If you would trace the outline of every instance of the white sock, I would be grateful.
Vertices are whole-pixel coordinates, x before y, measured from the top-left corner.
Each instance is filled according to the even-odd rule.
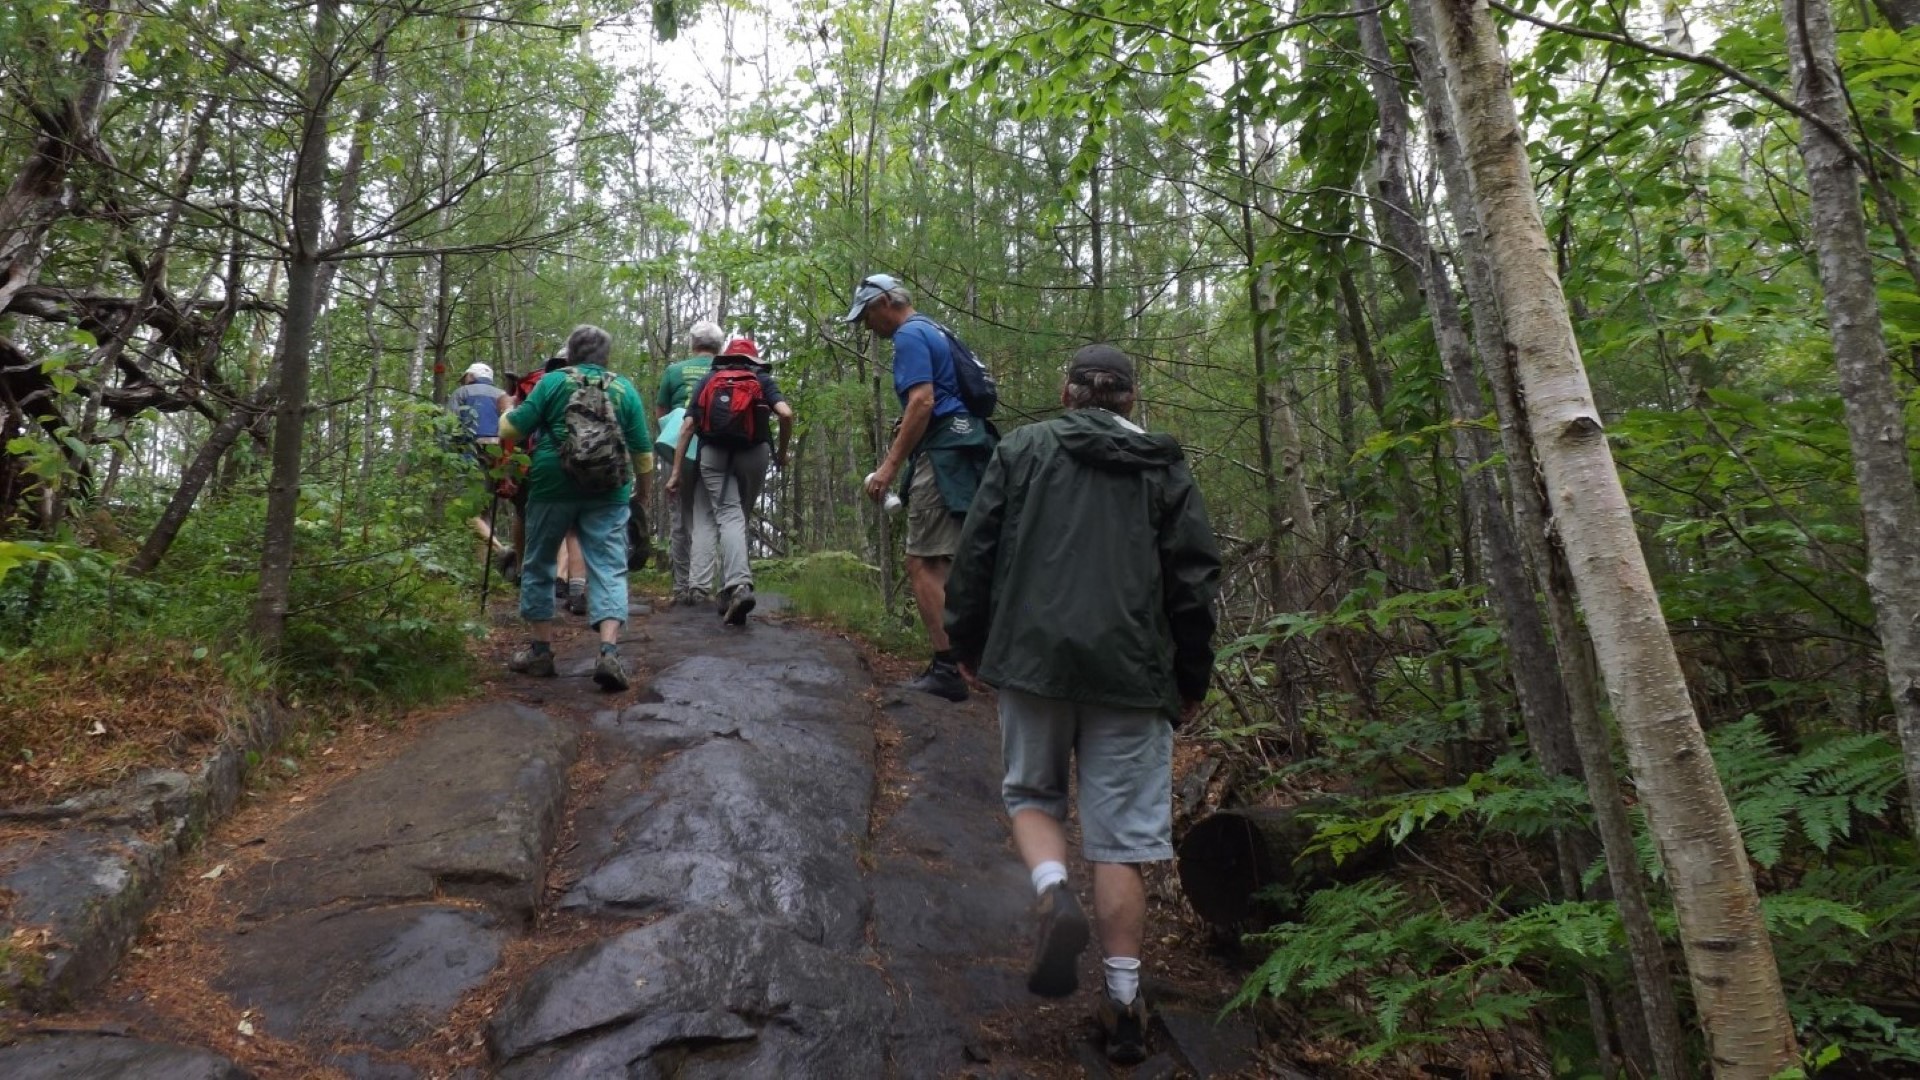
[[[1067,879],[1067,872],[1063,863],[1056,861],[1046,861],[1031,869],[1031,880],[1037,895],[1044,894],[1045,890],[1055,884],[1064,884]]]
[[[1138,958],[1122,957],[1108,957],[1104,963],[1105,981],[1109,996],[1123,1005],[1130,1005],[1138,995],[1140,962]]]

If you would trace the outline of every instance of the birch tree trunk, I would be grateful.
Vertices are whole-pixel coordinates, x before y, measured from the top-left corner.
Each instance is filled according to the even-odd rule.
[[[1832,15],[1826,0],[1781,0],[1795,100],[1805,111],[1826,121],[1828,130],[1802,122],[1800,148],[1807,175],[1811,229],[1847,422],[1868,547],[1868,580],[1902,749],[1908,790],[1909,828],[1920,836],[1920,498],[1916,497],[1902,397],[1895,384],[1886,347],[1860,195],[1860,182],[1847,147],[1827,132],[1847,132],[1851,125],[1842,76],[1837,66]]]
[[[1795,1038],[1742,842],[1698,724],[1592,396],[1543,226],[1511,93],[1509,72],[1485,0],[1432,0],[1432,13],[1493,278],[1551,506],[1659,855],[1673,891],[1683,947],[1715,1075],[1760,1080],[1797,1063]]]

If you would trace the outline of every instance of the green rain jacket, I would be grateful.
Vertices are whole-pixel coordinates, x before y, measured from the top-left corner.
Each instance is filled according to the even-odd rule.
[[[1220,557],[1201,497],[1175,438],[1151,434],[1110,411],[1085,409],[1018,429],[998,445],[974,497],[946,588],[945,623],[956,657],[993,685],[1048,697],[1116,707],[1162,709],[1171,720],[1183,702],[1204,699],[1211,673]]]

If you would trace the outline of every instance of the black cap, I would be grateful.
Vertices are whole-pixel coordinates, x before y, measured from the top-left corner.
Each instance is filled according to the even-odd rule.
[[[1090,344],[1079,349],[1073,356],[1068,368],[1069,379],[1082,372],[1099,371],[1119,376],[1131,384],[1135,376],[1134,361],[1126,354],[1113,346],[1104,344]]]

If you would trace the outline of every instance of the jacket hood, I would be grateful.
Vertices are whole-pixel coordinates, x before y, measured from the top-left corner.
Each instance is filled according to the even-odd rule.
[[[1179,442],[1170,435],[1150,433],[1117,414],[1097,409],[1071,410],[1051,423],[1065,452],[1081,463],[1108,471],[1135,472],[1169,467],[1183,460]]]

